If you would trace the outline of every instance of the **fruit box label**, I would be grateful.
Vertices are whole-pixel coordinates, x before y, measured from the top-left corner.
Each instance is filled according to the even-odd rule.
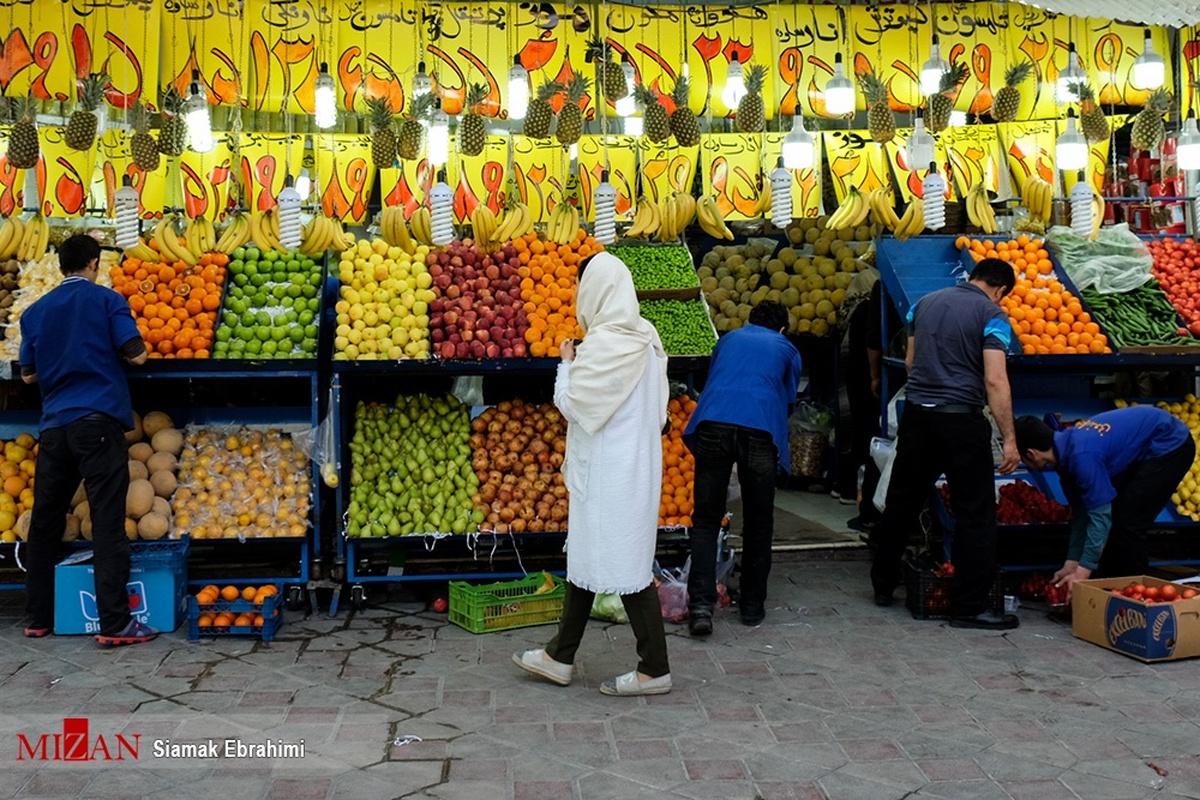
[[[1173,655],[1177,641],[1178,623],[1172,604],[1163,603],[1147,604],[1110,594],[1105,607],[1104,617],[1107,642],[1114,649],[1136,657],[1151,660],[1169,659]]]
[[[174,631],[186,617],[187,600],[185,579],[169,569],[144,567],[134,564],[131,568],[131,576],[127,586],[131,615],[141,622],[164,631]],[[55,634],[99,634],[100,625],[94,586],[94,567],[90,564],[65,565],[60,562],[55,571]]]

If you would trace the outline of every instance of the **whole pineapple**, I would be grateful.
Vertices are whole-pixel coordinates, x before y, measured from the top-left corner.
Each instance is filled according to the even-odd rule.
[[[630,91],[623,71],[620,65],[610,60],[605,43],[598,37],[593,37],[587,44],[585,52],[585,60],[597,64],[597,80],[601,83],[604,95],[609,100],[615,101],[626,97]]]
[[[873,141],[880,143],[888,143],[894,140],[896,132],[896,126],[894,116],[889,104],[888,85],[872,72],[862,74],[859,79],[863,93],[868,105],[868,127]]]
[[[98,127],[97,111],[102,103],[104,87],[108,80],[108,76],[102,73],[93,73],[79,81],[79,98],[77,107],[71,115],[64,133],[64,142],[71,149],[83,151],[91,149],[95,143]]]
[[[36,167],[39,159],[40,151],[36,121],[37,108],[35,99],[30,96],[18,100],[17,121],[10,130],[7,157],[10,166],[17,169],[30,169]]]
[[[1149,151],[1159,146],[1165,137],[1165,129],[1163,117],[1170,109],[1171,103],[1171,96],[1165,89],[1157,89],[1151,93],[1147,100],[1145,107],[1134,118],[1130,135],[1131,146],[1143,150]]]
[[[467,90],[465,107],[467,112],[462,118],[459,124],[457,135],[458,146],[461,153],[467,156],[477,156],[483,153],[487,140],[486,122],[479,107],[487,96],[488,88],[487,84],[471,84]]]
[[[162,92],[160,101],[161,121],[158,140],[158,149],[162,154],[172,157],[180,156],[184,152],[187,142],[187,129],[184,117],[184,100],[174,86],[169,86]]]
[[[701,136],[698,122],[695,115],[688,106],[688,97],[689,87],[688,78],[680,75],[671,95],[677,107],[670,116],[669,124],[672,133],[681,147],[691,147],[699,145]]]
[[[671,137],[670,120],[665,108],[659,103],[657,93],[646,87],[639,85],[634,88],[635,98],[644,108],[643,133],[652,142],[656,144],[666,142]]]
[[[762,92],[767,70],[765,66],[757,64],[749,67],[746,74],[746,93],[738,103],[736,122],[739,131],[747,133],[758,133],[765,130],[765,110]]]
[[[576,75],[567,86],[567,100],[559,114],[558,127],[556,133],[557,142],[565,146],[576,143],[582,135],[583,116],[580,102],[588,90],[590,83],[588,79],[580,75]]]
[[[994,94],[991,115],[996,122],[1010,122],[1015,120],[1019,109],[1021,98],[1018,86],[1030,77],[1033,72],[1034,64],[1027,60],[1007,68],[1004,78],[1005,84]]]
[[[392,110],[389,101],[386,97],[375,97],[365,100],[372,129],[371,138],[371,159],[377,169],[387,169],[393,167],[397,153],[397,143]]]
[[[399,130],[397,145],[397,155],[404,160],[415,160],[419,158],[422,148],[424,129],[422,123],[433,111],[435,96],[431,91],[419,95],[411,102],[406,113],[405,119]]]
[[[134,164],[141,170],[149,172],[157,170],[160,165],[160,154],[157,142],[149,132],[148,110],[144,104],[139,103],[135,109],[135,131],[130,140],[130,150]]]
[[[969,74],[969,70],[966,64],[961,62],[957,64],[952,64],[949,70],[942,74],[938,93],[928,97],[925,118],[926,125],[931,132],[939,132],[948,128],[950,115],[953,109],[954,99],[949,95],[965,82]]]
[[[1095,93],[1086,82],[1079,82],[1071,85],[1071,90],[1079,99],[1079,118],[1080,128],[1088,142],[1093,143],[1107,140],[1111,132],[1107,118],[1096,101]]]
[[[549,135],[550,124],[556,115],[549,101],[564,89],[562,84],[554,82],[546,82],[539,87],[535,96],[529,105],[523,127],[523,134],[531,138],[544,139]]]

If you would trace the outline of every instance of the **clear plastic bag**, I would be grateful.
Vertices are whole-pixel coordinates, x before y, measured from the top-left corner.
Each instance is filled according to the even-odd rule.
[[[660,605],[664,621],[675,623],[685,622],[689,618],[687,583],[690,566],[690,557],[681,568],[673,569],[663,569],[655,562],[654,573],[658,581],[657,589],[660,601]]]
[[[1134,290],[1152,279],[1153,258],[1146,246],[1125,224],[1101,228],[1095,241],[1089,241],[1073,233],[1068,227],[1053,227],[1046,240],[1078,289],[1094,288],[1100,294],[1122,293]]]
[[[336,426],[338,422],[332,411],[333,406],[331,393],[331,401],[327,407],[329,409],[317,428],[297,432],[293,434],[292,439],[296,446],[318,465],[322,482],[331,489],[339,486],[340,460],[336,439]]]
[[[596,594],[591,612],[591,618],[599,620],[623,624],[627,624],[629,620],[620,595],[613,593]]]

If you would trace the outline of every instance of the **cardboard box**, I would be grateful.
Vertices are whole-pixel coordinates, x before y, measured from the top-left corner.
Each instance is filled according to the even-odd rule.
[[[178,562],[155,560],[139,561],[135,556],[131,564],[130,577],[127,587],[132,615],[143,623],[164,632],[175,631],[187,618],[186,568],[180,570]],[[94,567],[90,562],[92,551],[88,550],[72,555],[55,567],[55,610],[54,631],[56,635],[98,634],[100,624],[95,595]]]
[[[1145,662],[1167,661],[1200,656],[1200,595],[1187,600],[1149,603],[1114,594],[1112,589],[1122,589],[1132,583],[1140,583],[1146,586],[1162,586],[1170,581],[1142,575],[1082,581],[1073,584],[1072,613],[1072,628],[1074,636]]]

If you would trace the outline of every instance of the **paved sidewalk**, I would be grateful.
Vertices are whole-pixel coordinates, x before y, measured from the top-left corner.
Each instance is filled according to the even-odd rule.
[[[582,647],[576,684],[563,689],[528,676],[508,661],[512,651],[544,643],[552,627],[473,636],[413,603],[394,602],[338,619],[289,617],[280,640],[268,646],[239,638],[188,644],[184,630],[147,645],[102,652],[85,636],[26,641],[18,628],[19,594],[0,600],[0,798],[256,798],[377,798],[716,798],[819,798],[877,800],[892,798],[1200,798],[1200,669],[1195,661],[1148,666],[1071,637],[1069,628],[1026,608],[1020,629],[1001,636],[912,620],[902,605],[882,610],[869,603],[866,561],[779,560],[774,570],[766,624],[744,629],[733,613],[721,612],[712,638],[693,641],[682,627],[670,626],[674,692],[654,698],[607,698],[597,692],[601,681],[633,667],[634,649],[629,626],[593,624]],[[154,741],[205,742],[304,743],[304,758],[154,758]],[[62,732],[64,716],[89,720],[88,750],[125,761],[30,762],[19,733],[35,748],[40,734]],[[136,760],[116,737],[140,734]]]

